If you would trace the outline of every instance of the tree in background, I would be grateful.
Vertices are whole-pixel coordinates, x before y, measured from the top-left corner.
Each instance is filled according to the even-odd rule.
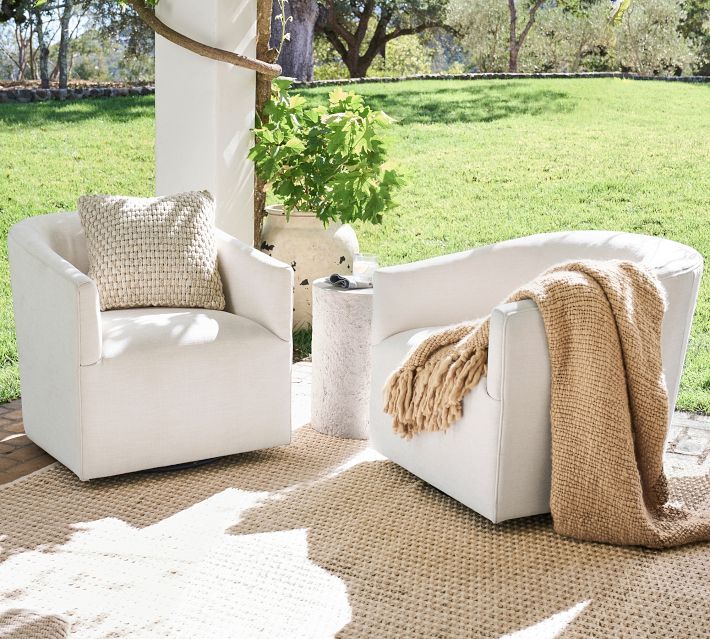
[[[69,67],[72,78],[96,82],[119,81],[125,82],[150,81],[154,78],[154,52],[152,47],[144,53],[136,53],[129,51],[126,38],[119,35],[114,38],[107,38],[100,28],[92,20],[91,25],[72,41]]]
[[[417,35],[409,35],[393,40],[388,46],[386,56],[378,56],[368,70],[368,75],[379,77],[398,77],[432,73],[432,65],[435,52],[434,47],[427,47]]]
[[[685,0],[682,5],[685,14],[680,23],[679,28],[680,33],[688,40],[697,52],[697,58],[694,72],[701,75],[710,75],[710,0]]]
[[[476,52],[474,56],[477,67],[484,71],[498,71],[502,69],[501,59],[505,58],[508,72],[518,72],[520,53],[536,21],[544,0],[533,0],[525,4],[515,0],[451,0],[448,19],[463,35],[464,40],[472,51]]]
[[[524,58],[520,64],[520,70],[527,72],[554,72],[604,71],[612,69],[616,62],[609,47],[608,7],[606,2],[596,2],[584,7],[569,7],[561,6],[545,7],[539,12],[536,29],[529,35]]]
[[[675,74],[690,70],[696,58],[693,48],[682,34],[682,26],[685,14],[681,5],[672,0],[634,0],[618,26],[610,25],[608,0],[565,0],[541,4],[535,14],[534,29],[530,25],[530,14],[538,2],[531,4],[527,14],[519,19],[515,37],[511,37],[510,4],[505,0],[450,0],[449,19],[462,35],[462,41],[475,68],[486,72],[516,69],[524,72],[547,71],[590,71],[619,70],[649,75],[666,73]],[[512,56],[513,41],[520,45]]]
[[[386,57],[377,57],[367,72],[370,77],[399,77],[420,74],[427,74],[433,72],[434,59],[438,51],[434,44],[429,45],[421,40],[418,36],[412,35],[399,38],[391,42],[388,48]],[[322,34],[315,38],[314,49],[315,68],[314,79],[318,80],[339,79],[347,76],[348,72],[342,60]]]
[[[448,28],[444,21],[448,0],[286,0],[283,13],[280,9],[281,0],[273,0],[274,6],[272,16],[272,47],[277,47],[282,38],[284,24],[288,30],[288,40],[284,41],[279,60],[286,76],[309,82],[314,76],[314,43],[317,36],[325,38],[344,65],[350,77],[364,77],[379,54],[384,58],[389,43],[398,38],[436,28]]]
[[[17,20],[8,18],[8,21],[12,20],[12,28],[5,29],[0,40],[0,52],[5,60],[10,63],[11,67],[9,77],[15,80],[22,80],[28,73],[32,73],[32,60],[33,56],[32,43],[34,31],[31,23],[23,16],[21,20]]]
[[[616,31],[615,49],[622,69],[647,75],[680,74],[691,69],[697,58],[688,42],[681,33],[681,27],[686,14],[681,5],[674,0],[635,0],[629,9],[622,24]]]
[[[314,70],[314,45],[316,29],[316,24],[319,18],[321,8],[317,0],[273,0],[271,27],[271,48],[280,50],[278,61],[283,70],[283,75],[301,80],[312,81]]]
[[[521,24],[522,28],[518,29],[519,22],[518,9],[518,3],[514,0],[507,0],[509,17],[509,39],[508,62],[508,71],[513,72],[518,72],[518,66],[519,52],[536,20],[537,13],[545,0],[535,0],[528,6],[527,13],[523,18]]]
[[[66,88],[68,84],[69,43],[71,38],[70,33],[71,20],[74,14],[74,0],[63,0],[64,4],[60,9],[60,39],[59,43],[57,63],[59,79],[59,88]]]
[[[421,33],[427,30],[439,28],[450,29],[445,20],[449,0],[328,0],[322,3],[317,28],[326,37],[343,61],[351,77],[364,77],[378,55],[385,57],[388,44],[397,38]]]
[[[12,22],[14,27],[11,37],[6,40],[0,41],[0,49],[14,66],[13,78],[20,80],[28,74],[34,75],[34,58],[33,43],[35,32],[32,17],[32,13],[36,2],[32,0],[16,0],[12,3],[8,0],[1,0],[0,5],[0,23]]]
[[[470,58],[474,70],[482,72],[494,72],[504,70],[508,65],[509,27],[508,14],[506,4],[503,0],[451,0],[447,18],[461,33],[462,43]]]
[[[102,38],[112,41],[118,41],[125,49],[125,55],[141,58],[154,58],[155,33],[138,15],[130,6],[118,3],[113,0],[95,0],[92,6],[92,16],[94,24]]]
[[[26,33],[29,52],[29,57],[23,61],[23,47],[18,39],[18,79],[39,77],[42,87],[47,88],[51,78],[58,78],[60,88],[67,88],[70,61],[69,48],[71,39],[76,36],[81,19],[88,9],[89,4],[87,0],[2,0],[0,7],[0,22],[14,21],[16,34]],[[49,72],[50,48],[51,42],[58,34],[59,42],[56,48],[57,56],[54,70]],[[34,49],[33,44],[36,39],[37,45]]]
[[[31,15],[33,19],[37,41],[39,79],[41,83],[41,88],[49,88],[50,82],[49,60],[50,58],[50,44],[52,37],[48,32],[46,16],[47,12],[47,2],[39,5],[35,2],[31,9]]]

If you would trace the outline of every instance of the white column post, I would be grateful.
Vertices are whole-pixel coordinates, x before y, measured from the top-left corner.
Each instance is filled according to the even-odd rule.
[[[156,35],[156,193],[160,195],[204,188],[212,192],[217,202],[217,226],[249,244],[253,242],[253,166],[246,158],[251,142],[250,130],[254,125],[255,72],[201,57]],[[256,49],[256,0],[159,0],[157,13],[161,20],[178,31],[207,44],[254,57]]]

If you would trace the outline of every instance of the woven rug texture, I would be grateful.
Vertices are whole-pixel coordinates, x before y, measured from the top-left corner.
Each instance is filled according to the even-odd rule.
[[[554,533],[548,515],[494,525],[375,453],[362,441],[333,438],[303,427],[290,446],[230,457],[210,465],[184,471],[133,475],[82,483],[59,464],[0,489],[0,636],[21,639],[68,637],[314,638],[327,637],[428,638],[563,638],[626,637],[692,638],[710,636],[710,543],[701,543],[660,551],[575,541]]]

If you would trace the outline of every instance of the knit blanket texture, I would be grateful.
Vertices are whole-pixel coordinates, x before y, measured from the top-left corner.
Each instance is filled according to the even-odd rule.
[[[706,476],[684,478],[680,492],[674,488],[671,499],[662,461],[669,420],[669,401],[662,368],[661,331],[666,302],[663,289],[657,278],[644,266],[628,261],[601,261],[585,260],[558,264],[512,294],[506,302],[530,299],[536,303],[543,318],[549,351],[551,378],[552,483],[550,506],[556,532],[582,540],[661,548],[710,539],[710,512],[707,506],[710,478]],[[486,375],[490,317],[442,329],[429,337],[410,353],[402,366],[388,380],[385,387],[385,410],[393,417],[393,429],[406,439],[424,431],[444,431],[462,416],[464,396]]]

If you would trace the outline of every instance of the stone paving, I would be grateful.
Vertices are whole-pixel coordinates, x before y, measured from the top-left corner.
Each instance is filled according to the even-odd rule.
[[[24,433],[20,400],[15,400],[0,406],[0,483],[7,483],[41,468],[51,463],[55,460],[29,440]]]
[[[9,482],[31,473],[55,461],[52,457],[30,441],[24,433],[21,409],[21,401],[19,399],[0,406],[0,484]],[[673,474],[689,474],[696,475],[710,473],[710,417],[678,412],[675,416],[671,428],[666,463],[669,471]],[[293,365],[292,386],[292,426],[294,430],[310,423],[311,362],[304,361]]]

